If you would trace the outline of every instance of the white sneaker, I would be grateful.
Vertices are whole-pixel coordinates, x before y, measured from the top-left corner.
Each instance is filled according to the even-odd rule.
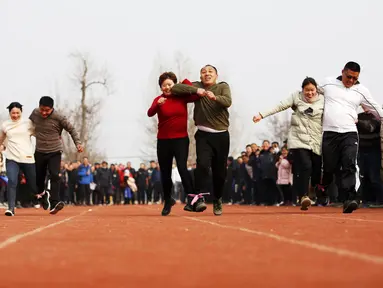
[[[5,212],[5,216],[14,216],[14,212],[12,211],[7,209]]]

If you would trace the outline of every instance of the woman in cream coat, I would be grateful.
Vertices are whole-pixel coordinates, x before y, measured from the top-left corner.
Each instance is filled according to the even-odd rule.
[[[302,84],[302,90],[293,94],[274,108],[254,116],[253,121],[256,123],[262,119],[292,107],[293,113],[291,119],[291,125],[288,137],[288,147],[292,154],[293,166],[293,184],[294,194],[298,196],[301,201],[301,209],[306,211],[311,204],[311,201],[308,196],[309,183],[311,177],[311,186],[316,188],[316,191],[319,192],[318,186],[321,176],[321,165],[322,119],[324,104],[324,96],[318,93],[316,81],[312,78],[307,77]]]
[[[32,194],[37,195],[35,164],[34,153],[34,148],[31,137],[34,133],[34,124],[28,119],[23,119],[22,114],[22,105],[17,102],[12,102],[8,107],[10,119],[2,123],[0,130],[0,146],[5,140],[7,144],[5,149],[6,159],[6,174],[8,178],[8,187],[7,192],[8,206],[8,210],[4,211],[6,216],[14,216],[15,212],[16,190],[18,182],[20,169],[24,174],[28,185]]]

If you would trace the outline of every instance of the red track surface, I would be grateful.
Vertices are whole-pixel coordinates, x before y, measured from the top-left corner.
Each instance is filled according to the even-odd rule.
[[[47,215],[44,210],[20,209],[14,218],[2,216],[0,227],[0,287],[67,287],[154,287],[299,287],[383,287],[382,273],[383,265],[383,209],[361,209],[349,215],[341,214],[341,209],[313,207],[304,214],[296,207],[266,207],[224,206],[224,214],[220,217],[213,216],[210,206],[205,212],[197,214],[184,212],[181,205],[175,205],[171,216],[165,217],[160,216],[161,206],[138,206],[90,207],[67,207],[55,216]]]

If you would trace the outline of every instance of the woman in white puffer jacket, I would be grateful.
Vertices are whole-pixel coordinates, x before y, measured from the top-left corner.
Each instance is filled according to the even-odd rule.
[[[277,106],[270,110],[253,117],[253,121],[256,123],[262,119],[290,108],[293,110],[287,144],[292,156],[293,170],[293,187],[295,194],[300,198],[302,210],[307,210],[312,203],[308,196],[309,183],[311,177],[311,186],[317,188],[320,183],[321,173],[321,167],[322,121],[324,106],[324,98],[322,94],[318,93],[316,80],[307,76],[302,83],[302,90],[292,94],[286,99],[280,102]]]

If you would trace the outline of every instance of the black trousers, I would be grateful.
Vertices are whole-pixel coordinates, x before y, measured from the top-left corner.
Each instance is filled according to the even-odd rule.
[[[301,149],[290,149],[290,153],[292,153],[293,165],[294,174],[293,175],[293,184],[294,194],[298,196],[300,201],[302,197],[308,195],[309,183],[311,177],[311,186],[314,187],[318,184],[320,184],[321,176],[322,161],[321,156],[314,153],[310,150],[306,149]]]
[[[297,202],[293,202],[293,199],[292,188],[290,184],[285,185],[285,184],[281,185],[278,185],[278,189],[279,188],[281,193],[282,193],[284,203],[293,203],[295,204]]]
[[[164,201],[169,200],[171,197],[173,183],[171,178],[172,170],[173,158],[176,158],[177,168],[181,178],[184,189],[187,194],[192,194],[194,190],[191,177],[187,169],[187,164],[189,148],[189,140],[188,136],[183,138],[165,139],[158,139],[157,146],[157,155],[160,167],[161,176],[161,180],[163,189]]]
[[[90,205],[90,196],[91,192],[90,188],[90,184],[79,184],[78,187],[78,196],[77,203],[78,205],[87,204],[85,205]]]
[[[196,143],[197,165],[195,173],[196,193],[207,192],[208,190],[207,185],[208,187],[209,170],[211,169],[212,174],[214,198],[218,199],[222,197],[227,171],[227,161],[230,145],[230,136],[228,131],[217,133],[211,133],[198,130],[195,135]]]
[[[51,201],[53,207],[60,199],[59,191],[60,179],[59,175],[60,171],[61,157],[61,152],[45,153],[37,152],[36,150],[35,155],[36,177],[36,183],[38,188],[38,192],[41,193],[46,189],[45,185],[46,181],[47,171],[49,172],[50,183],[51,185],[50,189]]]
[[[110,203],[109,198],[109,188],[111,187],[107,186],[100,186],[100,192],[98,201],[99,203],[97,204],[108,204]]]
[[[345,195],[345,200],[356,200],[356,192],[355,185],[356,187],[357,172],[356,162],[358,150],[358,136],[356,132],[339,133],[327,131],[323,133],[322,149],[323,159],[323,175],[322,184],[327,188],[333,180],[333,176],[340,168],[340,187],[338,186],[339,194]]]
[[[374,147],[363,148],[359,149],[358,160],[358,165],[360,168],[360,172],[361,184],[359,188],[360,192],[358,193],[361,198],[363,202],[372,202],[383,203],[382,194],[382,183],[380,177],[381,155],[380,146],[372,146]]]

